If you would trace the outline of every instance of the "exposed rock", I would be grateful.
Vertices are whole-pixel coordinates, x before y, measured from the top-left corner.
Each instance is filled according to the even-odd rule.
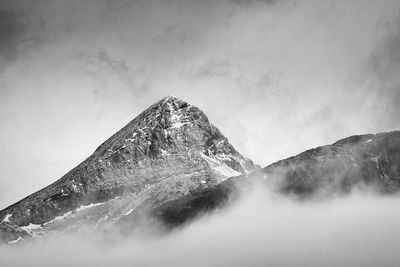
[[[349,193],[352,189],[367,186],[381,193],[391,193],[399,191],[400,181],[400,131],[394,132],[352,136],[338,141],[331,145],[318,147],[304,152],[294,157],[289,158],[270,165],[264,168],[262,172],[265,177],[270,177],[276,180],[279,190],[285,193],[291,193],[299,195],[308,195],[317,193],[324,194]]]
[[[130,210],[134,210],[137,205],[145,203],[148,207],[160,205],[164,202],[179,198],[193,192],[219,183],[227,178],[251,172],[254,168],[252,161],[240,155],[221,132],[209,122],[208,118],[200,109],[175,97],[166,97],[147,109],[106,141],[88,158],[57,181],[43,189],[0,211],[0,221],[10,214],[8,223],[19,230],[31,225],[39,226],[24,232],[28,234],[46,234],[70,220],[70,228],[77,221],[94,221],[106,225],[115,221],[118,216],[122,216]],[[91,212],[83,217],[81,208],[90,207]],[[92,204],[110,202],[95,208]]]
[[[335,195],[347,194],[356,189],[363,189],[372,190],[382,194],[390,194],[399,192],[400,186],[400,131],[393,132],[352,136],[338,141],[331,145],[323,146],[308,150],[298,155],[272,164],[262,169],[257,170],[249,175],[231,178],[217,185],[194,193],[179,199],[164,203],[153,210],[152,216],[168,227],[179,225],[188,221],[200,214],[225,205],[228,199],[233,199],[237,198],[241,190],[255,181],[284,194],[289,194],[302,199],[316,197],[326,198]]]
[[[333,144],[308,150],[298,155],[272,164],[262,169],[255,167],[252,162],[239,154],[218,129],[213,126],[201,110],[175,97],[167,97],[151,106],[105,142],[87,159],[56,182],[10,206],[0,212],[0,241],[13,244],[21,241],[75,229],[84,223],[96,225],[95,229],[107,232],[115,228],[130,232],[142,224],[160,224],[169,229],[185,223],[202,213],[215,210],[236,199],[245,188],[250,188],[253,181],[282,193],[292,195],[299,198],[326,197],[348,193],[357,188],[367,188],[383,194],[390,194],[400,191],[400,131],[394,132],[353,136],[340,140]]]

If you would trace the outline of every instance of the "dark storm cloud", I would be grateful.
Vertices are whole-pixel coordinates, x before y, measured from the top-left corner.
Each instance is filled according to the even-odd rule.
[[[20,46],[27,29],[27,22],[23,12],[15,10],[2,8],[0,6],[0,69],[4,63],[14,60],[17,57]]]

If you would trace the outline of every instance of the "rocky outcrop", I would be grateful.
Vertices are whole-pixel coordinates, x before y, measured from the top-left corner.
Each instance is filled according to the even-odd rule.
[[[206,115],[198,108],[175,97],[166,97],[147,109],[97,148],[95,152],[84,161],[57,181],[43,189],[0,211],[0,222],[7,217],[7,223],[2,226],[25,230],[29,234],[46,234],[50,228],[54,230],[60,221],[75,221],[90,220],[105,223],[116,220],[116,216],[123,216],[136,208],[139,204],[151,207],[160,205],[165,202],[180,198],[193,192],[215,185],[228,178],[251,172],[254,168],[252,161],[240,155],[221,132],[210,123]],[[95,211],[82,216],[88,208]]]

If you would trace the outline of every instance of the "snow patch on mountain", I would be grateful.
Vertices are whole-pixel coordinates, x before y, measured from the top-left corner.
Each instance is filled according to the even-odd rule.
[[[42,225],[44,225],[45,226],[53,223],[59,221],[63,220],[70,217],[75,214],[80,212],[84,210],[92,208],[106,203],[107,202],[100,202],[102,203],[98,203],[94,204],[92,203],[88,205],[82,205],[76,209],[65,213],[63,215],[57,216],[52,220],[49,221]]]
[[[64,215],[56,216],[53,220],[49,220],[51,221],[45,223],[44,225],[50,224],[55,222],[58,221],[62,220],[70,216],[73,212],[74,211],[69,211],[69,212],[62,214]]]
[[[184,123],[180,122],[176,122],[172,124],[171,127],[172,128],[179,128],[184,125],[186,125]]]
[[[3,219],[1,223],[10,222],[9,219],[11,216],[12,218],[12,214],[7,214],[4,219]]]
[[[170,154],[170,153],[163,149],[160,149],[162,157],[163,156],[169,156]]]
[[[181,119],[182,118],[182,114],[181,114],[176,110],[175,109],[171,102],[167,103],[168,109],[170,112],[170,118],[171,124],[170,128],[179,128],[186,124],[187,123],[183,123]]]
[[[80,212],[80,211],[92,208],[106,203],[107,202],[101,202],[99,203],[94,204],[92,203],[90,204],[85,206],[83,205],[82,205],[74,211],[76,212]]]
[[[20,236],[21,237],[19,237],[16,239],[8,242],[7,244],[13,244],[18,243],[18,242],[23,240],[24,238]]]
[[[241,173],[229,167],[225,164],[221,162],[214,158],[208,156],[204,154],[201,154],[201,155],[209,164],[212,169],[213,170],[218,174],[227,178],[223,179],[222,180],[222,181],[225,180],[230,177],[242,175]]]
[[[132,213],[133,209],[134,208],[131,209],[124,214],[126,216]]]
[[[225,165],[220,165],[222,166],[215,167],[212,169],[221,175],[226,177],[227,178],[221,179],[223,181],[229,178],[230,177],[243,175],[241,173],[234,170],[230,168]]]
[[[40,224],[34,224],[30,223],[30,224],[26,226],[22,226],[21,229],[31,234],[33,234],[33,230],[34,230],[38,229],[42,227]]]

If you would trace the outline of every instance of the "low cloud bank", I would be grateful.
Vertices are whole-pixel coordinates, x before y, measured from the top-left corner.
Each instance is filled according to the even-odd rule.
[[[124,240],[111,244],[104,242],[103,238],[81,232],[66,236],[59,236],[40,244],[15,247],[0,247],[0,266],[7,266],[398,266],[400,259],[398,248],[400,244],[400,215],[398,211],[400,204],[400,196],[383,197],[367,193],[357,192],[345,197],[325,200],[299,202],[289,198],[266,191],[258,187],[240,201],[228,208],[210,215],[203,216],[187,226],[163,237],[137,237]]]

